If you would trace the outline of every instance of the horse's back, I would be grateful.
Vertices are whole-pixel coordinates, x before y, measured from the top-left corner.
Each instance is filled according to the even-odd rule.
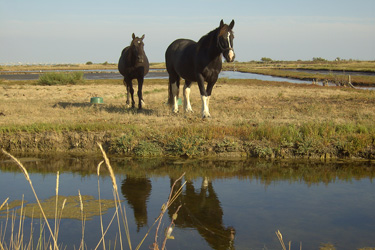
[[[192,80],[193,76],[194,64],[194,59],[196,47],[197,42],[187,39],[178,39],[171,43],[169,47],[167,48],[165,56],[166,63],[166,67],[169,74],[177,74],[181,77],[185,79]]]

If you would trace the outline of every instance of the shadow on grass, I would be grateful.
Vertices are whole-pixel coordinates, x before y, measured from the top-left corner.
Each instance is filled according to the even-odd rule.
[[[104,111],[109,113],[130,114],[140,114],[147,115],[149,116],[154,114],[154,110],[148,109],[127,108],[123,106],[118,106],[110,104],[98,104],[86,103],[66,102],[59,102],[55,104],[54,103],[53,108],[61,108],[65,109],[74,108],[90,108],[95,109],[99,111]]]

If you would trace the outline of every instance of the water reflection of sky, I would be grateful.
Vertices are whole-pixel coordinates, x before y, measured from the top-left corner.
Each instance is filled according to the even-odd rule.
[[[280,81],[296,83],[312,83],[309,81],[297,80],[278,77],[275,77],[258,74],[248,73],[243,73],[235,71],[222,71],[219,76],[220,78],[239,79],[255,79],[267,81]],[[120,73],[116,70],[83,70],[85,79],[91,80],[96,79],[121,79],[123,78]],[[0,75],[0,79],[13,80],[37,80],[41,72],[35,71],[31,71],[27,72],[18,72],[12,72],[13,74]],[[144,77],[147,79],[168,79],[168,74],[165,69],[150,69],[149,73]],[[56,72],[54,71],[42,71],[45,72]]]
[[[208,164],[198,161],[186,162],[182,160],[177,162],[145,161],[133,163],[119,161],[113,162],[123,204],[126,206],[133,246],[140,241],[160,212],[161,206],[167,199],[171,184],[178,174],[173,171],[187,171],[187,183],[181,195],[165,216],[164,226],[168,224],[172,214],[178,205],[182,205],[173,235],[175,239],[167,242],[168,249],[228,249],[232,244],[237,249],[276,249],[280,247],[274,231],[281,230],[285,242],[292,241],[292,249],[299,248],[299,242],[303,242],[302,249],[318,249],[321,243],[333,243],[337,249],[354,249],[367,246],[374,246],[373,236],[375,232],[375,215],[372,210],[375,205],[375,185],[373,181],[374,173],[373,166],[321,165],[303,169],[302,165],[281,166],[270,164],[252,166],[253,162],[230,162],[225,164],[212,162]],[[60,175],[60,186],[59,191],[61,195],[77,195],[79,189],[82,195],[90,195],[97,197],[97,179],[94,166],[92,173],[76,171],[72,172],[65,168]],[[10,172],[5,163],[0,163],[0,204],[8,196],[11,200],[21,199],[23,193],[27,202],[36,202],[28,184],[19,171]],[[48,173],[29,173],[40,199],[45,199],[55,195],[56,176],[53,171]],[[60,241],[78,246],[81,238],[81,221],[63,219],[60,230]],[[89,249],[94,248],[100,234],[99,217],[86,222],[86,239]],[[112,185],[109,176],[103,175],[99,178],[102,199],[112,199]],[[114,239],[118,229],[112,226],[107,239]],[[60,159],[60,166],[73,166],[78,170],[80,162],[62,164]],[[154,236],[152,231],[143,248],[147,248],[152,242]],[[54,165],[53,161],[41,161],[36,165],[43,170],[43,164]],[[107,223],[114,212],[112,208],[103,218]],[[235,230],[235,240],[230,240],[231,230]],[[200,173],[209,176],[206,179]],[[29,167],[35,166],[30,162]],[[27,219],[26,225],[31,221]]]
[[[287,78],[258,74],[242,72],[234,71],[221,71],[218,78],[239,79],[252,79],[266,81],[270,81],[287,82],[299,84],[312,84],[312,82],[307,80],[302,80]],[[116,70],[111,69],[109,70],[76,70],[84,72],[84,78],[88,80],[113,79],[123,79],[122,75]],[[39,77],[39,73],[43,73],[36,71],[30,71],[28,72],[18,72],[12,72],[12,74],[8,74],[0,75],[0,79],[13,80],[37,80]],[[165,69],[150,69],[149,73],[145,77],[145,79],[168,79],[168,74]],[[45,72],[56,72],[51,70],[50,71],[46,70]],[[371,87],[369,88],[361,88],[364,89],[374,89]],[[60,70],[64,72],[68,70]]]

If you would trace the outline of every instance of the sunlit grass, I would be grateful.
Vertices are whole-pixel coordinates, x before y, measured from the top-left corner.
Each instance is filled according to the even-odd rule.
[[[216,156],[235,148],[238,156],[259,157],[359,157],[369,159],[374,158],[375,91],[358,90],[346,88],[315,86],[253,80],[236,80],[228,79],[220,80],[215,86],[210,103],[211,119],[201,119],[201,104],[198,86],[192,85],[191,97],[192,107],[195,112],[191,114],[186,114],[181,106],[178,114],[172,114],[171,109],[167,104],[167,80],[159,80],[147,79],[144,85],[146,107],[142,110],[125,108],[125,88],[120,80],[89,80],[85,84],[56,86],[22,85],[13,84],[4,86],[4,95],[0,97],[1,106],[0,131],[4,136],[0,137],[0,141],[6,149],[39,152],[98,152],[95,142],[102,142],[108,152],[125,155],[148,156]],[[105,103],[98,105],[89,104],[92,96],[102,96]],[[226,145],[229,140],[235,147]]]

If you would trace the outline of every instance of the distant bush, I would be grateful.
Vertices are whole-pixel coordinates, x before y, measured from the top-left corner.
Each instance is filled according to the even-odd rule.
[[[85,65],[92,65],[94,63],[90,61],[89,61],[85,63],[87,64]]]
[[[261,59],[262,62],[272,62],[273,60],[271,58],[263,57]]]
[[[313,60],[315,62],[326,62],[327,60],[323,58],[319,57],[314,57]]]
[[[55,85],[66,85],[71,84],[73,85],[84,82],[84,73],[82,72],[48,72],[50,73],[46,73],[39,76],[39,79],[37,83],[41,85],[50,85],[48,86]]]

